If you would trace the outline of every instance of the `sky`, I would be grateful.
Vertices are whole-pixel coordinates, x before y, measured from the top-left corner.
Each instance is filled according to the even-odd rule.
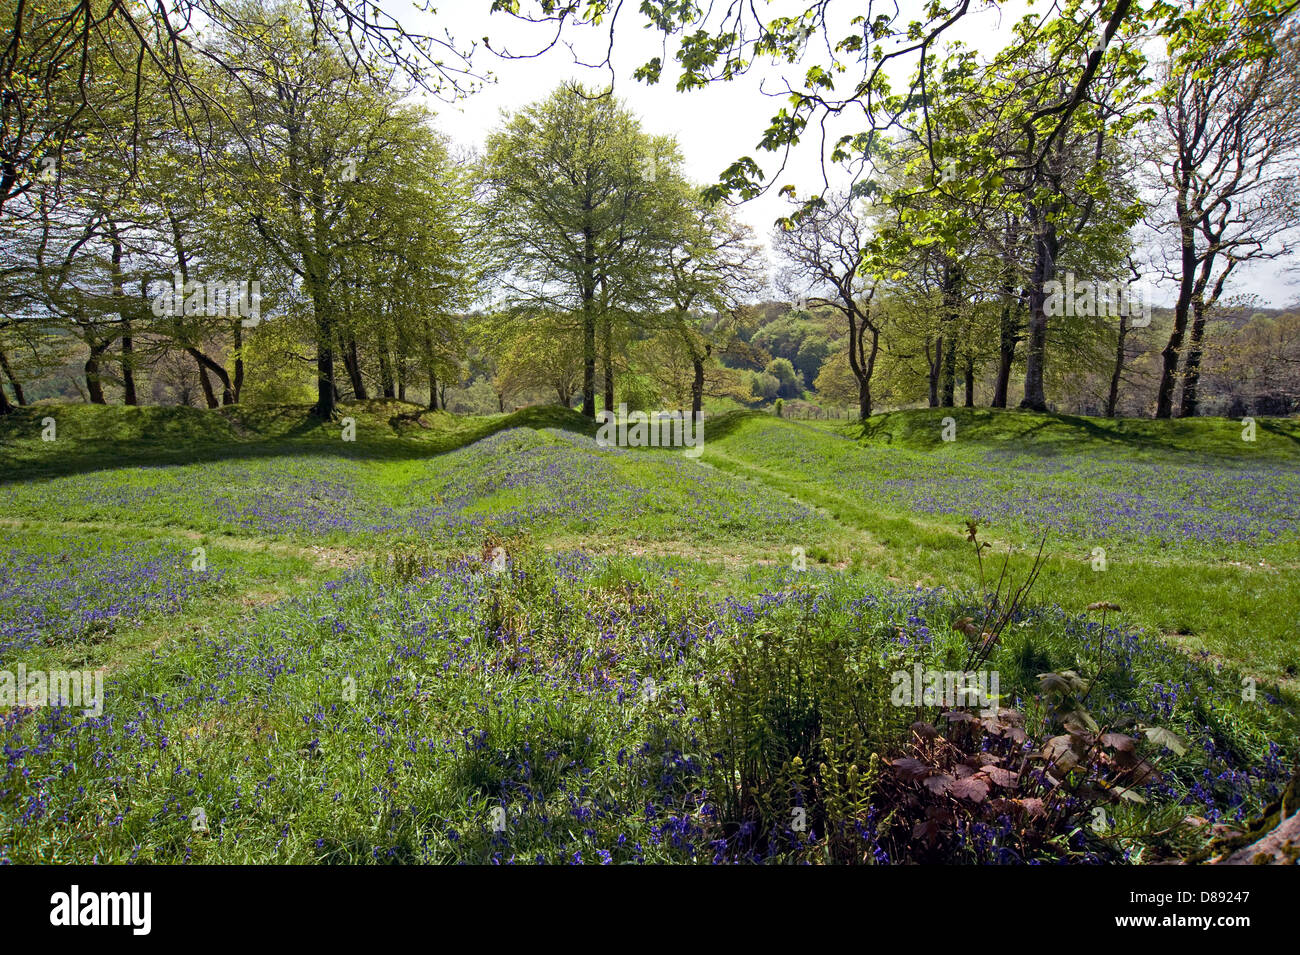
[[[702,184],[712,182],[736,159],[750,154],[778,186],[792,182],[803,195],[822,191],[827,172],[832,186],[847,184],[849,175],[834,169],[823,171],[821,143],[810,134],[782,166],[783,156],[758,150],[756,143],[783,100],[772,94],[784,73],[797,80],[808,66],[759,64],[751,75],[685,93],[675,91],[671,55],[665,56],[664,79],[652,87],[633,79],[633,70],[651,57],[662,54],[662,34],[644,29],[635,2],[628,0],[612,52],[614,93],[639,117],[648,133],[674,135],[681,148],[687,177]],[[482,37],[490,36],[493,49],[519,53],[539,51],[551,39],[547,28],[489,12],[490,0],[447,0],[433,13],[412,13],[407,0],[391,0],[385,6],[411,30],[441,35],[445,30],[461,44],[477,41],[474,68],[491,71],[494,81],[454,104],[430,98],[440,128],[460,145],[480,148],[489,132],[501,122],[503,111],[512,111],[542,98],[568,78],[599,88],[610,83],[611,71],[585,67],[574,61],[598,62],[606,55],[608,31],[589,28],[565,34],[572,47],[558,46],[539,56],[525,59],[506,59],[482,47]],[[975,4],[952,34],[965,45],[990,54],[1005,45],[1012,24],[1030,8],[1022,0],[997,6]],[[1260,305],[1284,306],[1300,298],[1295,276],[1284,275],[1276,264],[1248,266],[1228,291],[1258,295]],[[738,206],[736,213],[766,246],[776,220],[790,208],[772,187],[767,194]],[[801,3],[779,0],[762,7],[773,16],[802,9]],[[1172,302],[1171,288],[1157,286],[1151,298],[1157,306]],[[845,17],[862,11],[864,4],[849,1],[832,7]],[[828,142],[855,127],[847,118],[829,129]],[[915,61],[907,60],[891,74],[898,87]],[[918,0],[900,0],[906,16],[909,5],[922,17]]]

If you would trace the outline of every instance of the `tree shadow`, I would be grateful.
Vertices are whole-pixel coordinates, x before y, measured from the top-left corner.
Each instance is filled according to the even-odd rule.
[[[1025,455],[1051,457],[1111,449],[1121,452],[1153,452],[1186,457],[1190,454],[1221,459],[1239,459],[1244,452],[1237,441],[1227,441],[1238,424],[1225,419],[1217,421],[1205,418],[1162,420],[1135,418],[1100,419],[1068,414],[1028,412],[1015,409],[929,408],[875,415],[857,429],[858,440],[930,450],[942,446],[941,419],[951,416],[957,424],[956,441],[973,437],[985,444],[991,456]],[[1259,428],[1300,445],[1299,427],[1287,428],[1281,418],[1270,422],[1261,421]]]
[[[282,457],[329,457],[358,461],[398,461],[436,458],[510,428],[557,429],[594,436],[596,424],[570,409],[554,406],[534,406],[499,416],[475,420],[455,428],[435,429],[421,426],[409,412],[389,414],[379,401],[382,417],[374,415],[375,406],[364,402],[340,405],[337,419],[327,423],[313,416],[305,405],[250,409],[247,418],[224,409],[149,408],[148,437],[118,417],[105,420],[106,430],[94,437],[77,437],[66,453],[33,448],[29,436],[39,433],[44,416],[57,416],[61,406],[30,406],[0,420],[0,485],[129,467],[161,467]],[[342,418],[357,416],[357,441],[342,441]],[[374,426],[381,422],[382,434],[373,437]],[[15,439],[19,434],[29,439],[23,444]]]
[[[1300,434],[1290,432],[1280,427],[1278,422],[1265,420],[1259,422],[1259,427],[1273,435],[1288,440],[1294,444],[1300,446]]]

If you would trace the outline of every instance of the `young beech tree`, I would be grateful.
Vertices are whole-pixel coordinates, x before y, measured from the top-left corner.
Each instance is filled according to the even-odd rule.
[[[571,333],[571,317],[561,315],[516,313],[492,317],[485,330],[484,342],[495,360],[495,377],[501,393],[550,392],[560,405],[570,409],[575,398],[581,394],[583,375],[582,355]]]
[[[734,387],[728,376],[719,376],[715,354],[727,350],[746,299],[760,292],[765,275],[760,251],[749,228],[736,220],[725,205],[704,200],[696,190],[684,190],[674,206],[675,216],[665,219],[667,240],[662,252],[663,277],[659,286],[667,308],[664,318],[669,332],[678,338],[691,368],[691,415],[701,414],[710,369],[728,393]],[[711,313],[720,319],[706,325],[702,315]]]
[[[488,138],[483,164],[482,224],[490,245],[492,273],[506,308],[526,313],[572,315],[583,362],[582,413],[594,418],[598,346],[603,346],[606,403],[612,403],[614,327],[644,303],[660,271],[665,198],[680,189],[680,158],[671,139],[644,134],[636,118],[611,95],[592,92],[568,82],[544,100],[515,113]]]

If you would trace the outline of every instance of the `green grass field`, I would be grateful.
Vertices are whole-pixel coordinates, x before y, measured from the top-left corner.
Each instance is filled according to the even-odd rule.
[[[343,406],[356,434],[308,418],[305,409],[32,407],[0,420],[0,670],[105,670],[104,714],[63,707],[0,706],[8,762],[0,786],[0,861],[841,861],[1091,859],[1148,860],[1191,851],[1257,812],[1285,786],[1299,736],[1300,422],[1260,419],[1252,442],[1236,420],[1117,421],[957,409],[897,412],[860,424],[795,422],[743,411],[708,420],[701,460],[670,450],[597,447],[589,422],[560,408],[465,420],[389,401]],[[1042,550],[1042,563],[1027,604],[1007,620],[986,662],[1001,675],[1002,704],[1023,716],[1031,742],[1068,724],[1064,705],[1038,674],[1072,671],[1089,686],[1073,698],[1097,729],[1134,734],[1153,773],[1134,786],[1124,755],[1057,780],[1040,815],[1028,774],[985,797],[942,796],[988,829],[960,844],[914,836],[915,802],[887,765],[919,751],[912,723],[943,724],[942,707],[890,705],[890,675],[915,665],[962,670],[974,651],[959,621],[986,612],[1000,575],[1019,584]],[[1080,825],[1096,805],[1104,789],[1104,826]],[[509,558],[502,574],[483,559],[498,544]]]

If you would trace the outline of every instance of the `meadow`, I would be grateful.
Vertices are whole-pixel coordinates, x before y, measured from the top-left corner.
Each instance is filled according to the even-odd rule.
[[[1141,862],[1183,857],[1243,828],[1284,791],[1299,754],[1300,424],[1262,418],[1255,442],[1232,420],[1137,422],[947,409],[879,415],[864,427],[740,412],[709,418],[699,462],[672,450],[599,448],[588,422],[559,408],[474,419],[371,401],[342,408],[358,424],[355,443],[296,408],[212,411],[57,406],[21,410],[0,422],[0,670],[104,669],[107,693],[100,716],[62,705],[1,707],[0,862]],[[922,670],[997,672],[1002,696],[993,712],[917,699],[898,706],[894,674]],[[59,421],[56,441],[39,439],[46,414]],[[956,418],[955,441],[941,437],[944,416]]]

